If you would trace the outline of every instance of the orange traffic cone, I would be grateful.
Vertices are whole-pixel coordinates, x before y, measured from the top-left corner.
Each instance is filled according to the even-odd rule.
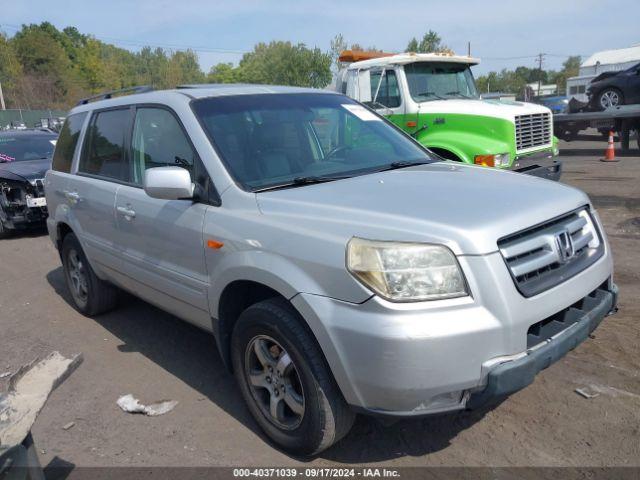
[[[614,138],[613,139],[614,134],[613,131],[609,131],[608,145],[605,151],[605,155],[604,158],[600,159],[601,161],[606,162],[619,162],[616,158],[615,160]]]

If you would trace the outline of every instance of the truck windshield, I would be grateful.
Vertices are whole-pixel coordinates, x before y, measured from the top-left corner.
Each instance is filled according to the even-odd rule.
[[[193,109],[231,175],[246,190],[255,191],[271,188],[300,186],[323,181],[331,181],[391,168],[396,168],[434,161],[427,150],[367,108],[342,95],[319,93],[291,93],[287,94],[251,94],[206,98],[193,101]]]
[[[53,153],[56,137],[55,135],[30,135],[24,134],[10,135],[0,135],[0,163],[5,163],[50,158]]]
[[[417,102],[455,98],[479,98],[472,73],[468,65],[444,62],[416,62],[405,65],[405,72],[411,96]]]

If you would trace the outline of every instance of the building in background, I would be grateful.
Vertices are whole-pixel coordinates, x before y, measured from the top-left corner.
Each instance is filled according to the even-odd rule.
[[[534,96],[554,95],[558,93],[558,88],[556,84],[544,84],[536,82],[533,82],[526,85],[530,88]]]
[[[619,49],[602,51],[593,54],[581,64],[578,76],[568,78],[566,91],[569,98],[574,98],[581,102],[588,102],[586,91],[587,87],[593,78],[604,72],[611,71],[621,71],[631,67],[640,61],[640,43],[631,47]]]

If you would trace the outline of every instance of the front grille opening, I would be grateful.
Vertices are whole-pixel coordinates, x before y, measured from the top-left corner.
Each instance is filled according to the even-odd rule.
[[[588,209],[583,208],[502,238],[497,242],[501,253],[519,291],[526,297],[535,295],[569,279],[589,266],[602,256],[604,251],[603,242],[597,247],[591,246],[591,238],[600,236],[596,226],[590,216],[586,216],[580,211]],[[557,236],[564,232],[569,233],[574,250],[567,259],[556,243],[562,239]]]
[[[551,133],[552,129],[551,122],[551,117],[549,113],[540,113],[536,114],[519,115],[515,117],[515,126],[516,144],[517,150],[522,150],[534,147],[544,146],[551,143]]]
[[[530,326],[527,332],[527,348],[531,348],[545,341],[579,321],[584,315],[585,311],[594,307],[594,299],[604,290],[608,290],[608,280],[601,285],[586,296],[565,309]]]

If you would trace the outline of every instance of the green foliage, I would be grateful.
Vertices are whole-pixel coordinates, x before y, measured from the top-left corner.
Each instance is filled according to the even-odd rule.
[[[219,63],[211,68],[209,73],[207,79],[209,83],[235,83],[239,82],[239,73],[238,69],[234,68],[233,63]]]
[[[441,37],[433,30],[430,30],[425,33],[420,41],[419,41],[414,37],[409,41],[405,52],[425,53],[433,53],[450,52],[450,49],[442,43]]]
[[[292,44],[288,42],[274,42],[256,45],[253,51],[244,55],[238,67],[228,64],[217,64],[206,76],[200,68],[196,53],[190,50],[170,52],[160,48],[144,47],[137,53],[105,43],[91,36],[82,34],[74,27],[67,27],[60,31],[49,22],[25,25],[10,39],[0,33],[0,78],[8,108],[68,108],[81,97],[104,91],[139,85],[150,85],[157,88],[169,88],[177,85],[208,82],[223,83],[239,82],[276,84],[315,87],[323,87],[330,83],[332,56],[317,49],[309,49],[303,44]]]
[[[319,48],[310,49],[301,43],[295,45],[289,42],[273,41],[268,44],[262,43],[257,44],[252,52],[244,54],[238,66],[234,68],[231,64],[217,64],[211,70],[208,76],[209,82],[222,83],[240,82],[245,83],[285,85],[306,87],[323,88],[331,81],[331,68],[332,60],[331,53],[324,53]]]
[[[558,71],[549,71],[520,66],[513,70],[504,69],[499,72],[489,72],[488,74],[478,77],[476,81],[478,89],[481,93],[490,92],[502,92],[511,93],[519,95],[523,93],[526,84],[539,81],[543,84],[557,84],[559,93],[565,93],[567,78],[577,75],[581,61],[581,56],[570,56],[563,64],[562,70]]]

